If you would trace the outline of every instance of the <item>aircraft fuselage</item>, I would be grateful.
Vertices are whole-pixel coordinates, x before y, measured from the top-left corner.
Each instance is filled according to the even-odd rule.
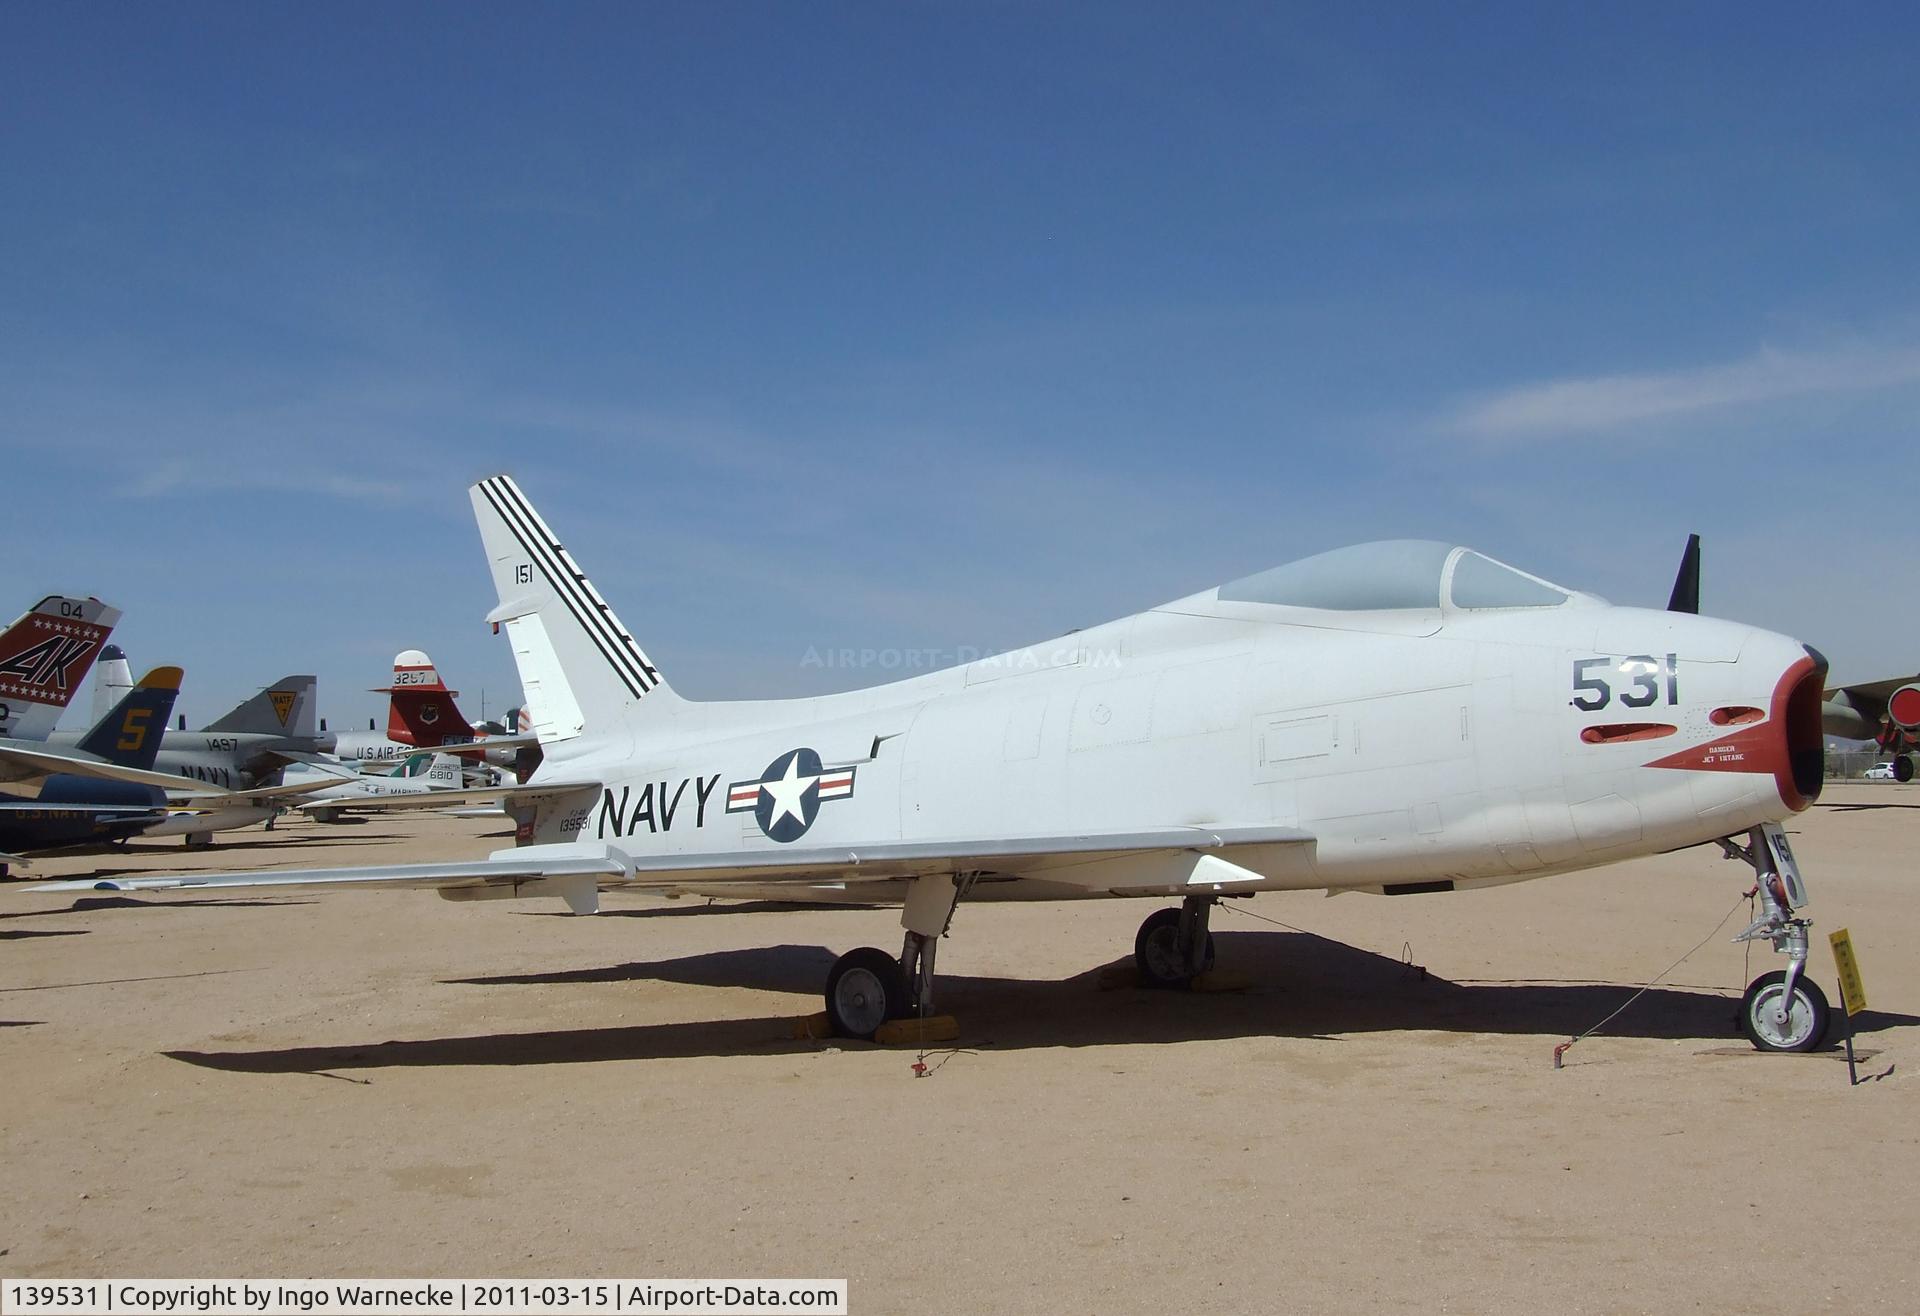
[[[156,788],[71,774],[53,774],[38,783],[37,794],[0,793],[0,851],[19,852],[61,848],[119,840],[139,834],[166,814],[164,794]]]
[[[1819,791],[1821,661],[1793,639],[1714,618],[1614,607],[1581,596],[1558,608],[1336,613],[1224,601],[1212,591],[1053,642],[868,691],[801,701],[680,705],[648,727],[647,743],[569,761],[565,741],[549,746],[546,773],[581,778],[601,769],[606,788],[541,808],[524,841],[608,841],[634,854],[869,844],[974,835],[1117,831],[1142,825],[1285,825],[1311,833],[1316,842],[1234,857],[1262,879],[1242,889],[1428,890],[1516,881],[1709,841],[1797,811]],[[1110,863],[1068,865],[1023,889],[976,890],[976,898],[1103,893],[1137,883]]]

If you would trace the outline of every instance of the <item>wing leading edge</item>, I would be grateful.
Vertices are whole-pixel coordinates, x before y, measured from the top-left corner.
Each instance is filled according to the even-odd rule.
[[[1036,877],[1063,889],[1133,895],[1311,886],[1313,836],[1297,828],[1260,827],[1172,827],[1120,833],[883,843],[874,846],[740,851],[693,855],[632,855],[604,842],[522,846],[463,862],[330,869],[222,872],[50,882],[26,888],[34,892],[123,891],[225,888],[435,888],[451,900],[556,894],[578,913],[594,912],[600,887],[628,886],[670,891],[696,888],[717,895],[732,885],[871,883],[941,872],[987,873],[1007,877]],[[1265,869],[1279,856],[1282,876],[1247,869],[1221,854],[1257,851]]]

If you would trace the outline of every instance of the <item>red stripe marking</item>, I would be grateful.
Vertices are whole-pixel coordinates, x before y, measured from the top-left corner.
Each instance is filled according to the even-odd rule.
[[[1798,813],[1811,802],[1800,793],[1793,779],[1787,725],[1789,703],[1799,681],[1815,668],[1812,658],[1803,658],[1789,667],[1776,684],[1769,717],[1763,722],[1741,726],[1738,730],[1647,763],[1646,767],[1701,771],[1772,774],[1785,806]]]

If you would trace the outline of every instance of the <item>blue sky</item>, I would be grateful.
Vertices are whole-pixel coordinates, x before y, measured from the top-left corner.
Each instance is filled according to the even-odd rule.
[[[9,612],[56,588],[116,602],[134,665],[183,664],[182,708],[197,724],[283,672],[315,671],[333,725],[365,724],[394,651],[425,647],[452,682],[497,713],[514,682],[463,490],[479,474],[513,471],[679,689],[696,696],[807,694],[897,674],[819,661],[835,649],[984,651],[1054,635],[1336,544],[1405,534],[1458,540],[1618,602],[1662,603],[1686,532],[1707,537],[1706,610],[1788,631],[1827,650],[1840,678],[1905,674],[1920,664],[1913,493],[1920,470],[1920,110],[1911,77],[1920,16],[1904,6],[1140,6],[1136,5],[4,6],[0,19],[0,449],[6,456]]]

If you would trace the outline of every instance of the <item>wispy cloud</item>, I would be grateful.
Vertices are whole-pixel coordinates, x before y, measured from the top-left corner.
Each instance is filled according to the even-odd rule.
[[[1920,345],[1875,345],[1818,351],[1784,351],[1767,347],[1739,361],[1672,371],[1632,373],[1552,380],[1529,384],[1463,402],[1442,420],[1441,431],[1452,435],[1490,441],[1541,439],[1612,431],[1677,416],[1773,402],[1807,395],[1866,392],[1920,380]]]
[[[135,499],[163,498],[184,492],[207,494],[219,492],[314,493],[357,502],[372,500],[407,505],[419,499],[419,489],[398,480],[367,479],[330,470],[317,464],[209,468],[185,460],[166,462],[136,473],[112,487],[114,496]]]

